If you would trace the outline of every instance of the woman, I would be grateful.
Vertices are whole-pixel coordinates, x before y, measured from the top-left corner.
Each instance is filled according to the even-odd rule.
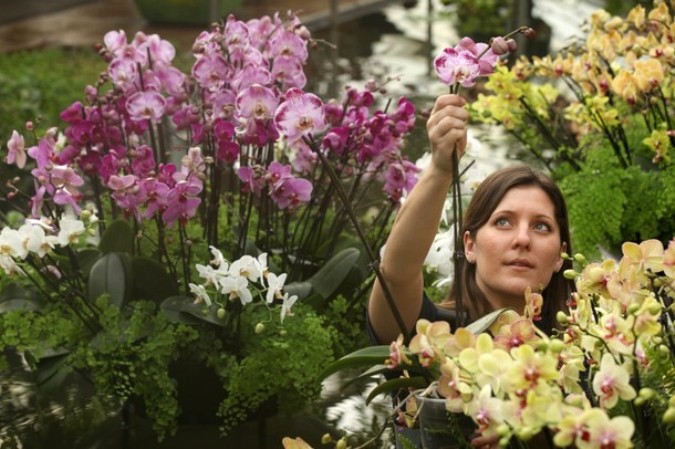
[[[460,277],[455,283],[449,303],[467,312],[470,322],[493,310],[509,306],[523,312],[525,290],[541,291],[544,298],[540,327],[548,333],[554,328],[556,311],[562,310],[574,286],[561,273],[572,264],[560,256],[562,252],[571,251],[566,206],[561,192],[549,177],[526,166],[517,166],[500,170],[487,177],[479,186],[465,212],[462,259],[455,261],[462,264]],[[469,117],[462,97],[448,94],[438,97],[427,123],[427,129],[433,155],[430,163],[398,213],[387,242],[380,266],[381,272],[405,326],[405,335],[410,336],[418,319],[423,318],[434,321],[442,318],[439,310],[423,293],[423,263],[436,234],[445,199],[452,182],[452,160],[454,151],[462,155],[466,146],[466,126]],[[395,340],[402,331],[391,310],[381,284],[376,280],[368,305],[368,320],[370,336],[379,344],[387,344]],[[473,440],[472,444],[479,447],[489,447],[497,442],[480,437]]]

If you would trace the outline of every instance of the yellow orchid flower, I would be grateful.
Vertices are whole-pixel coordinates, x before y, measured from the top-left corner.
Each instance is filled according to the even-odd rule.
[[[661,62],[657,59],[652,58],[645,60],[639,60],[634,63],[634,72],[633,76],[637,85],[638,89],[644,92],[648,92],[658,87],[663,83],[664,77],[664,71]]]
[[[612,81],[611,86],[613,92],[621,97],[631,105],[637,104],[638,89],[636,80],[631,73],[626,70],[622,69]]]
[[[654,152],[654,157],[652,162],[657,163],[662,161],[666,163],[669,163],[671,159],[669,155],[670,143],[670,139],[665,129],[654,129],[650,136],[643,139],[642,142]]]
[[[640,29],[644,28],[645,23],[646,13],[645,9],[642,5],[638,5],[630,10],[627,16],[626,21],[632,24],[635,28]]]

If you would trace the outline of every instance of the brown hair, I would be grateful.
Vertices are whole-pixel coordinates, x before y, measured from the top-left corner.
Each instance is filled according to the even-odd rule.
[[[537,169],[522,165],[516,165],[501,169],[488,176],[477,188],[464,214],[462,236],[467,230],[474,239],[477,232],[487,221],[509,190],[516,187],[529,186],[538,187],[546,193],[554,205],[555,216],[560,232],[560,241],[567,243],[567,252],[571,254],[571,247],[567,207],[561,191],[550,177]],[[455,259],[455,263],[459,264],[459,282],[455,281],[450,295],[458,312],[467,312],[470,322],[491,311],[491,307],[487,299],[478,286],[476,280],[476,268],[474,264],[465,263],[463,241],[455,253],[461,256]],[[565,269],[572,268],[571,260],[564,260],[561,270],[554,273],[549,284],[542,293],[543,303],[541,318],[537,325],[548,334],[556,327],[556,315],[558,311],[563,310],[570,295],[574,290],[573,282],[564,278],[563,273]]]

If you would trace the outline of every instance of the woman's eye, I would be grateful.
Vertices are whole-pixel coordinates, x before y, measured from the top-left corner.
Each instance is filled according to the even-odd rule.
[[[498,218],[495,222],[496,226],[500,227],[504,227],[509,225],[509,220],[506,218]]]
[[[546,223],[537,223],[534,227],[536,230],[541,231],[551,232],[551,227]]]

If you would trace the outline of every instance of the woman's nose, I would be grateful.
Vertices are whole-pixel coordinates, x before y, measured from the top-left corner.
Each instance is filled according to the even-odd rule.
[[[515,244],[520,247],[529,248],[531,240],[530,234],[530,230],[529,226],[521,225],[516,228]]]

